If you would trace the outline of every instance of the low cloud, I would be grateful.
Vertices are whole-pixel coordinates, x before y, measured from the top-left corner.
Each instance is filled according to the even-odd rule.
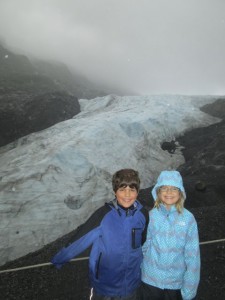
[[[31,54],[40,58],[59,60],[65,63],[71,68],[80,72],[94,82],[115,86],[141,94],[225,94],[224,82],[225,78],[225,19],[224,15],[225,7],[225,2],[218,0],[181,1],[175,0],[168,1],[164,0],[106,0],[69,0],[65,1],[55,0],[40,0],[36,1],[26,0],[0,0],[0,37],[11,47],[25,54]]]

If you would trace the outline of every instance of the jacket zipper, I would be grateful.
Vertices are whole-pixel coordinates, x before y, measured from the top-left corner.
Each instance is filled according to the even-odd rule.
[[[132,248],[135,249],[135,230],[133,227],[132,232]]]
[[[99,257],[97,262],[96,273],[96,279],[98,279],[99,275],[99,267],[102,254],[102,252],[100,252]]]

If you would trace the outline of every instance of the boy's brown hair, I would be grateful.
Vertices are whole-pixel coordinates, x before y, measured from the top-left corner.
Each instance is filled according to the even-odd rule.
[[[131,188],[135,188],[139,193],[140,185],[140,180],[138,171],[136,171],[132,169],[122,169],[116,172],[115,172],[112,178],[112,182],[113,190],[115,193],[119,188],[128,186]]]

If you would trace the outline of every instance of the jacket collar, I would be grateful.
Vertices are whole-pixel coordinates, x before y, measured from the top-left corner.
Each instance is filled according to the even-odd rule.
[[[163,214],[167,215],[172,214],[176,212],[177,212],[176,206],[174,205],[171,206],[170,210],[167,210],[165,205],[161,204],[160,205],[160,210],[161,210]]]
[[[118,204],[118,203],[116,198],[111,201],[110,202],[109,204],[114,207],[120,216],[124,213],[126,214],[126,216],[134,215],[137,210],[140,206],[139,202],[136,199],[134,203],[131,207],[127,208],[125,208]]]

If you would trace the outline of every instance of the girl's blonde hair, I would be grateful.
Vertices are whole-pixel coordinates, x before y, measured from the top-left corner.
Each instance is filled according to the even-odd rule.
[[[184,206],[184,201],[185,199],[183,194],[182,191],[179,190],[179,194],[180,196],[178,200],[175,204],[176,210],[177,208],[178,213],[182,213]],[[164,204],[163,203],[159,197],[160,189],[159,187],[156,192],[157,193],[157,197],[155,201],[154,208],[160,209],[159,208],[160,204]]]

